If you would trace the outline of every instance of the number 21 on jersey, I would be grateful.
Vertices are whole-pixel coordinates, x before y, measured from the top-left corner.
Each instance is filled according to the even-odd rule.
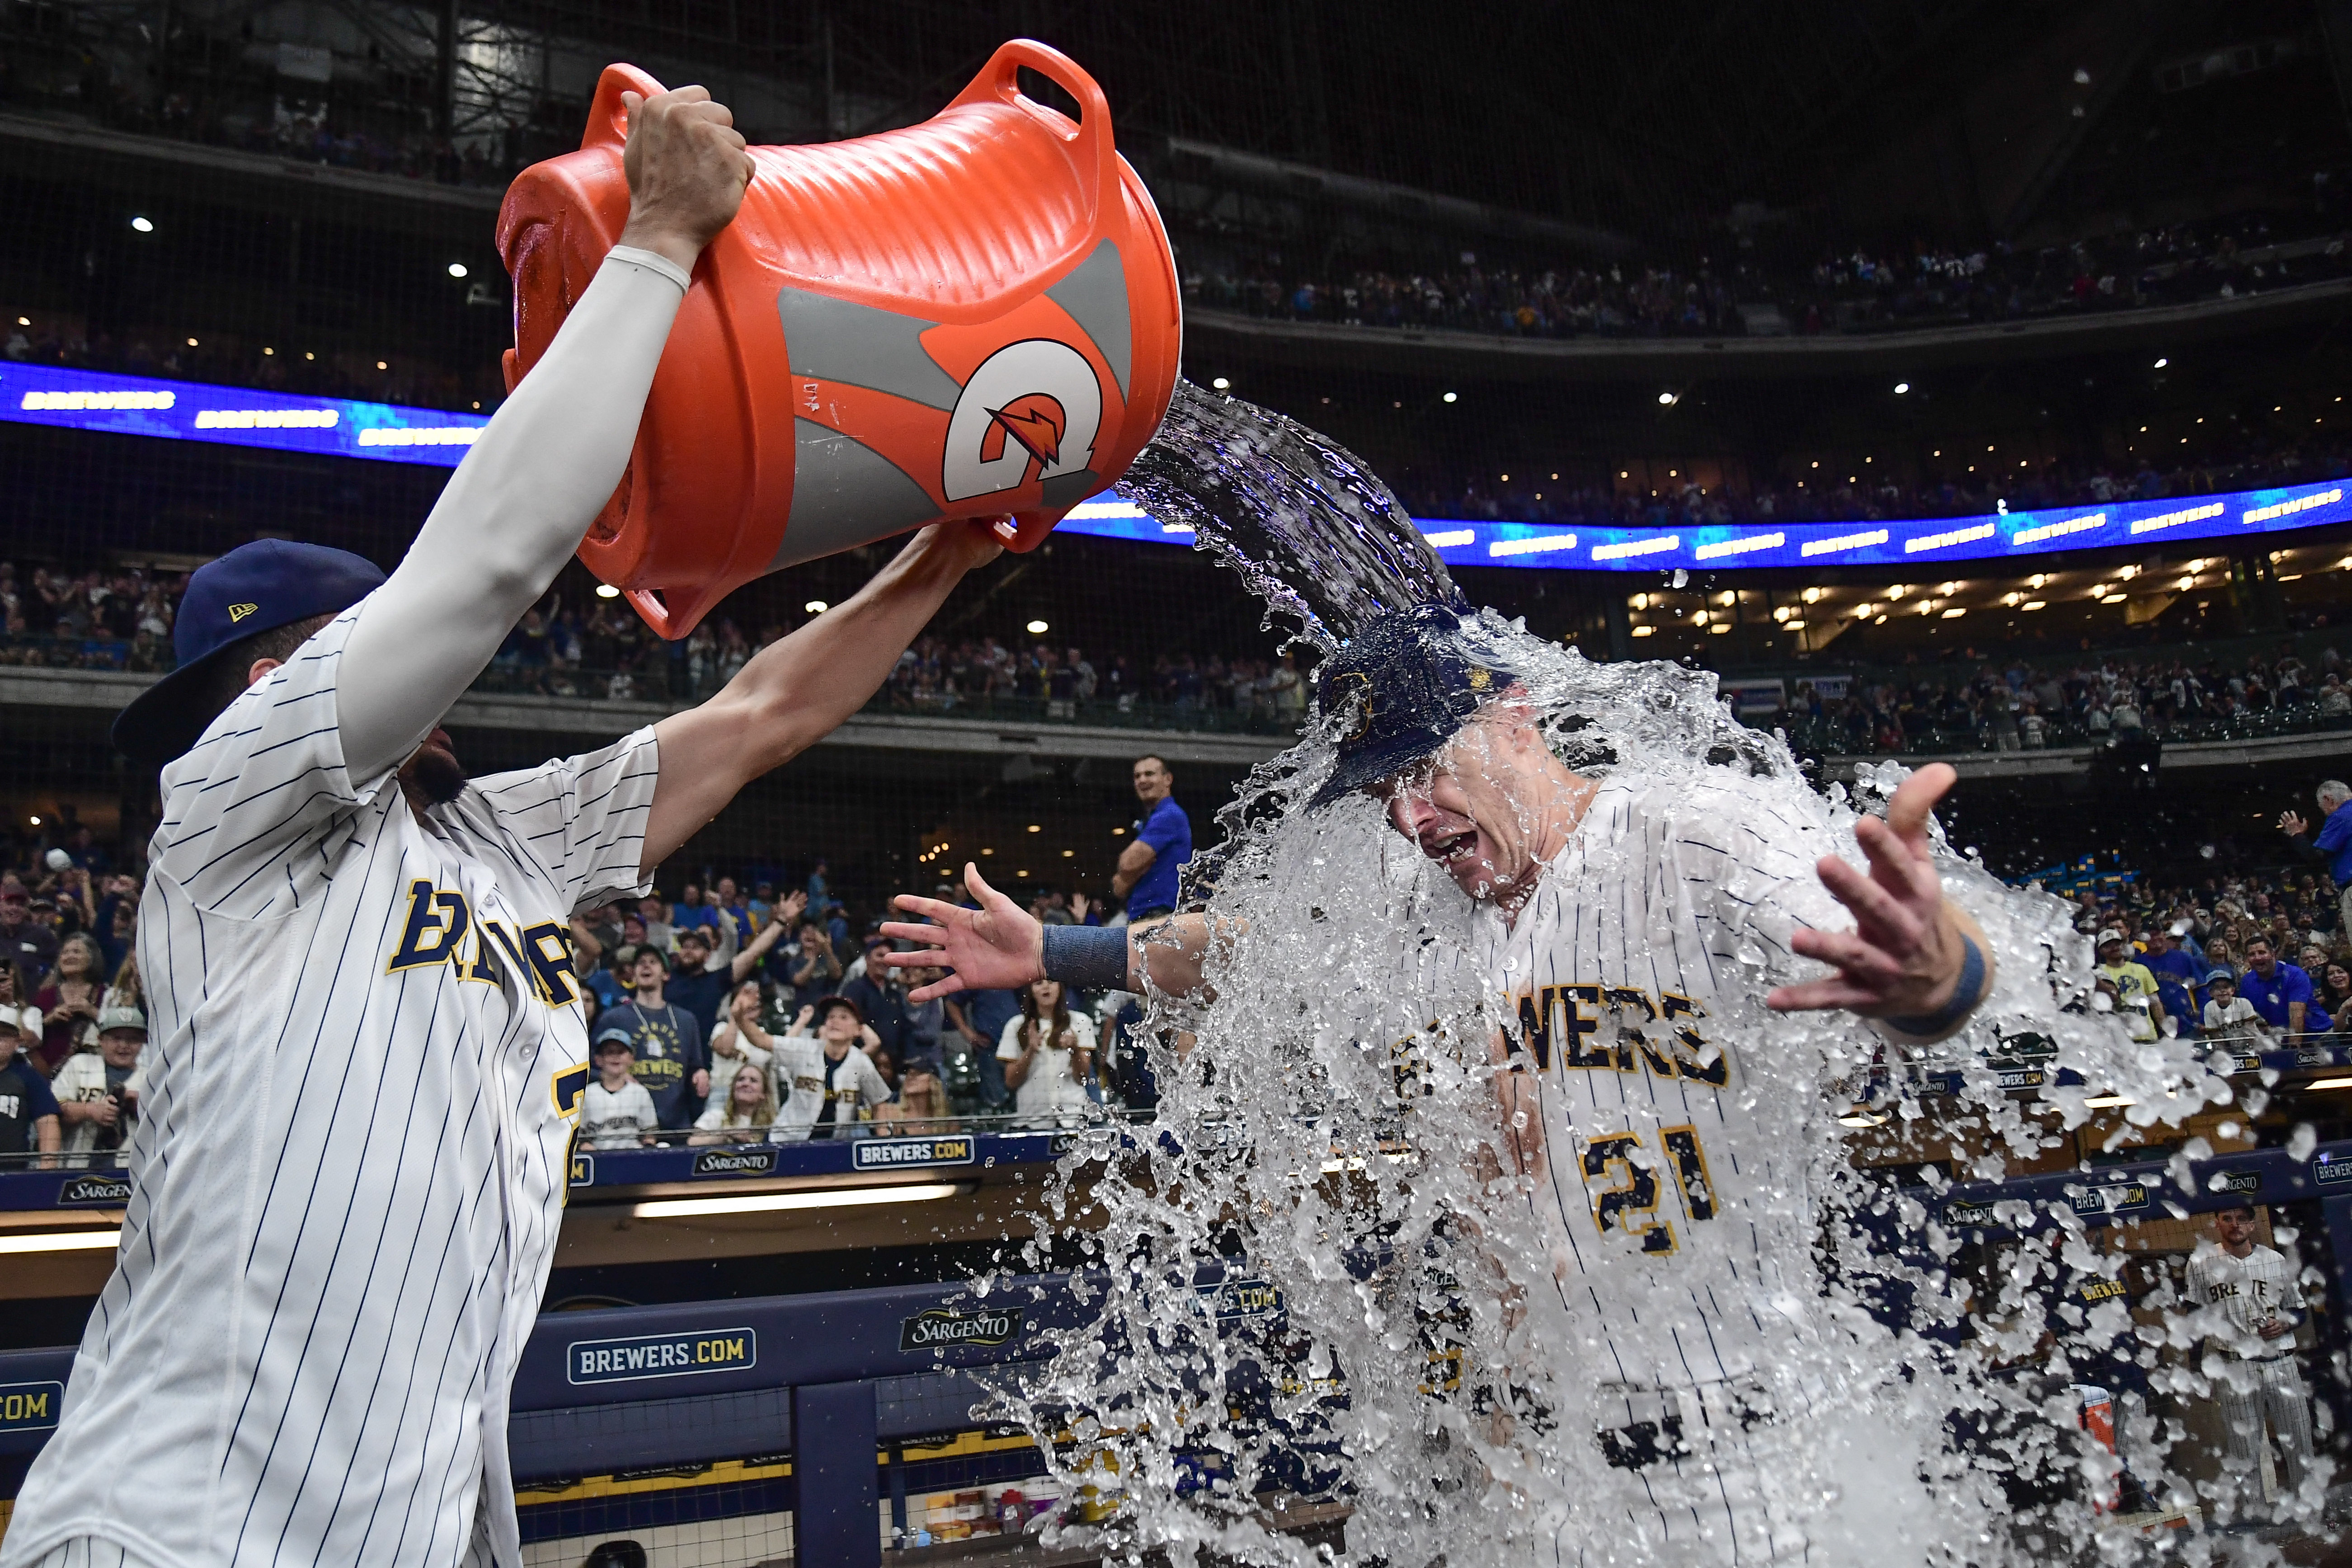
[[[1588,1142],[1582,1157],[1582,1168],[1596,1225],[1604,1235],[1613,1231],[1639,1238],[1643,1252],[1660,1255],[1675,1253],[1678,1246],[1672,1222],[1659,1215],[1661,1190],[1658,1156],[1653,1153],[1640,1134],[1631,1131],[1600,1136]],[[1656,1135],[1664,1155],[1663,1162],[1681,1194],[1683,1210],[1694,1223],[1712,1220],[1717,1210],[1696,1129],[1684,1125],[1659,1129]]]

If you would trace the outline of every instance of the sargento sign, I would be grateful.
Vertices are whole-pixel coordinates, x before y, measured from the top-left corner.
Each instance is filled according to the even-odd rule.
[[[900,1169],[970,1164],[976,1161],[976,1139],[969,1134],[950,1137],[868,1139],[852,1144],[854,1170]]]
[[[751,1327],[740,1327],[686,1333],[643,1336],[572,1342],[566,1347],[567,1380],[573,1384],[587,1384],[747,1369],[756,1364],[756,1333]]]
[[[61,1184],[56,1202],[58,1206],[118,1206],[127,1204],[131,1194],[131,1182],[127,1174],[97,1173],[75,1176]]]
[[[908,1352],[929,1348],[964,1345],[996,1347],[1005,1345],[1020,1334],[1025,1323],[1025,1310],[1016,1307],[971,1310],[932,1309],[902,1320],[899,1350]]]
[[[697,1152],[691,1173],[696,1176],[740,1176],[764,1175],[775,1171],[778,1152],[772,1148],[738,1149],[709,1148]]]
[[[1786,522],[1637,528],[1419,518],[1423,535],[1447,564],[1635,572],[1862,564],[1918,569],[1941,562],[2012,560],[2053,552],[2200,539],[2255,538],[2352,520],[2352,481],[2339,479],[2264,489],[1948,518],[1890,520],[1861,528],[1851,522]],[[0,362],[0,420],[454,468],[479,436],[488,416]],[[1063,531],[1160,543],[1192,544],[1190,527],[1160,521],[1116,491],[1106,490],[1076,506],[1058,526]],[[1030,417],[1019,397],[997,405],[975,394],[972,432],[992,425],[1013,439],[1013,426]],[[982,468],[1000,458],[1024,459],[1018,449],[987,459],[976,445],[968,462],[944,481],[956,491],[988,483]],[[1087,421],[1070,420],[1055,444],[1055,461],[1077,462]],[[1024,343],[1014,347],[1030,357],[1066,346]]]

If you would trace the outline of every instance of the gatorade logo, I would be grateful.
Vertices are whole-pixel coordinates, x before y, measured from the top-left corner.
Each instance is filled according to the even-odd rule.
[[[1034,477],[1041,481],[1087,469],[1104,410],[1101,384],[1087,358],[1067,343],[1049,339],[1031,339],[1010,344],[992,354],[967,379],[950,417],[942,465],[942,491],[950,502],[1020,489]]]

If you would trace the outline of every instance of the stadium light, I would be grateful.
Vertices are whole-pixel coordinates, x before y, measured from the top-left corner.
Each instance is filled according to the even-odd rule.
[[[618,598],[621,590],[612,584],[599,583],[594,591],[597,597],[606,599]]]
[[[1031,635],[1044,635],[1050,629],[1048,623],[1041,619],[1034,619],[1026,623],[1025,629]]]
[[[2352,1088],[2352,1077],[2339,1076],[2325,1079],[2315,1079],[2302,1086],[2305,1090],[2330,1090]]]
[[[1211,384],[1213,389],[1220,391],[1229,390],[1231,384],[1228,378],[1220,376],[1213,379]]]
[[[2168,357],[2161,356],[2155,360],[2153,368],[2159,369],[2166,368],[2168,364]]]
[[[155,226],[151,220],[142,216],[134,216],[131,221],[131,226],[135,232],[144,235],[152,233]]]
[[[465,263],[454,261],[448,264],[446,270],[450,278],[462,279],[468,275],[468,270]]]
[[[821,1190],[698,1199],[658,1200],[634,1205],[632,1216],[642,1219],[704,1216],[933,1201],[956,1195],[967,1189],[964,1183],[929,1183],[842,1190]]]
[[[812,599],[803,605],[804,613],[811,615],[821,615],[828,609],[827,602],[819,599]]]
[[[1678,400],[1677,395],[1671,391],[1662,391],[1658,395],[1657,401],[1662,405],[1670,406],[1675,404]]]
[[[1450,405],[1455,403],[1458,399],[1458,395],[1452,391],[1446,391],[1442,397],[1443,402]]]
[[[1025,827],[1027,832],[1034,834],[1042,833],[1042,825],[1036,824],[1030,824]]]
[[[42,1233],[0,1237],[0,1253],[30,1253],[113,1248],[119,1245],[121,1232],[119,1226],[106,1229],[56,1233]]]
[[[1898,382],[1894,388],[1895,393],[1899,395],[1907,394],[1910,389],[1910,384],[1906,382]]]

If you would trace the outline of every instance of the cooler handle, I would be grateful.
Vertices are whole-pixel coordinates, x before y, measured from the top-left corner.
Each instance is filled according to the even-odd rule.
[[[686,636],[729,590],[723,586],[714,592],[711,584],[697,588],[677,590],[624,589],[623,595],[651,629],[665,641],[675,641]]]
[[[1028,38],[1015,38],[1002,45],[981,72],[949,107],[990,100],[1025,105],[1043,121],[1067,123],[1066,119],[1020,93],[1016,70],[1024,65],[1039,72],[1071,94],[1080,106],[1081,119],[1066,130],[1053,126],[1058,135],[1074,145],[1090,227],[1099,220],[1105,192],[1118,189],[1117,156],[1107,99],[1093,79],[1065,54],[1046,45]]]
[[[642,68],[617,61],[606,67],[599,78],[582,142],[583,150],[607,147],[617,150],[625,144],[627,116],[621,94],[630,90],[648,99],[667,90],[659,81]]]

